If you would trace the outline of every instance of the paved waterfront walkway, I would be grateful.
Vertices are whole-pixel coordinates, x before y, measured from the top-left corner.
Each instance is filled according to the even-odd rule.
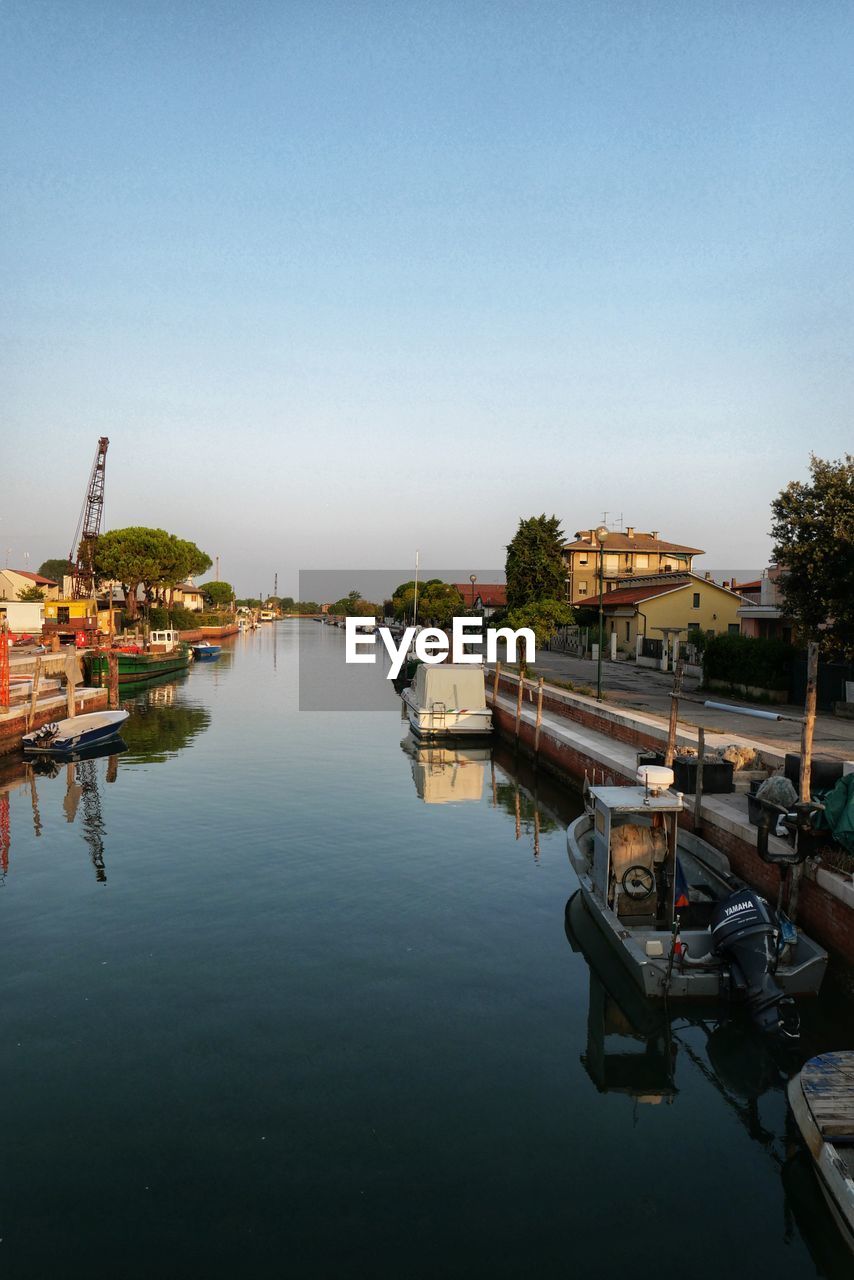
[[[679,710],[679,726],[707,729],[707,742],[712,731],[728,741],[743,738],[784,751],[799,752],[803,708],[786,705],[772,707],[735,699],[720,691],[698,693],[699,678],[685,676]],[[633,662],[607,662],[603,662],[603,686],[606,704],[644,713],[666,723],[670,713],[670,693],[673,683],[673,674],[638,666]],[[596,662],[565,654],[539,650],[534,670],[548,682],[553,678],[591,689],[596,685]],[[854,761],[854,721],[819,712],[816,721],[814,751],[818,754]],[[776,710],[790,719],[776,721],[706,708],[703,704],[707,699],[748,708],[752,706],[761,710]]]

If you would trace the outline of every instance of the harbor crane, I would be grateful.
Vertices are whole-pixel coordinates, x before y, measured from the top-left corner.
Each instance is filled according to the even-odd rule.
[[[95,593],[94,557],[103,514],[105,463],[109,441],[108,437],[100,437],[89,481],[86,497],[82,508],[69,558],[72,580],[71,598],[77,600],[93,598]]]

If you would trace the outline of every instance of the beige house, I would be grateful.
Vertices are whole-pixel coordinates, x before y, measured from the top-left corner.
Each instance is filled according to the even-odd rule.
[[[624,531],[610,531],[604,543],[602,559],[602,576],[606,590],[611,590],[624,580],[643,575],[676,572],[691,572],[694,556],[705,554],[702,550],[661,540],[658,531],[643,533],[629,526]],[[594,528],[576,532],[574,541],[566,545],[563,552],[566,568],[567,599],[573,604],[583,605],[598,594],[599,564],[599,545]]]
[[[0,600],[17,601],[20,592],[30,589],[35,586],[42,590],[46,599],[55,599],[59,597],[59,585],[54,581],[39,574],[26,571],[8,569],[0,570]]]
[[[173,604],[188,610],[200,612],[204,610],[204,600],[201,591],[190,580],[175,587],[173,597]]]
[[[705,577],[692,573],[677,574],[671,571],[623,582],[603,593],[604,637],[607,643],[615,636],[613,643],[618,651],[641,654],[645,642],[666,642],[671,636],[690,643],[692,636],[701,632],[708,636],[723,634],[738,634],[741,629],[739,613],[744,601],[741,596]],[[599,592],[584,603],[598,609]]]

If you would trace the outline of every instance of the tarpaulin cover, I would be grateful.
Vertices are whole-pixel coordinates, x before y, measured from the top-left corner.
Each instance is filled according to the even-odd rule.
[[[854,855],[854,773],[840,778],[833,788],[823,795],[824,810],[817,814],[815,822],[816,827],[828,827],[836,841],[850,854]]]

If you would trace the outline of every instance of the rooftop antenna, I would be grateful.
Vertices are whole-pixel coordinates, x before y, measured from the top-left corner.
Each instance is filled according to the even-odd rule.
[[[416,549],[415,566],[414,601],[413,608],[413,626],[416,625],[417,619],[418,580],[419,564],[419,551]]]

